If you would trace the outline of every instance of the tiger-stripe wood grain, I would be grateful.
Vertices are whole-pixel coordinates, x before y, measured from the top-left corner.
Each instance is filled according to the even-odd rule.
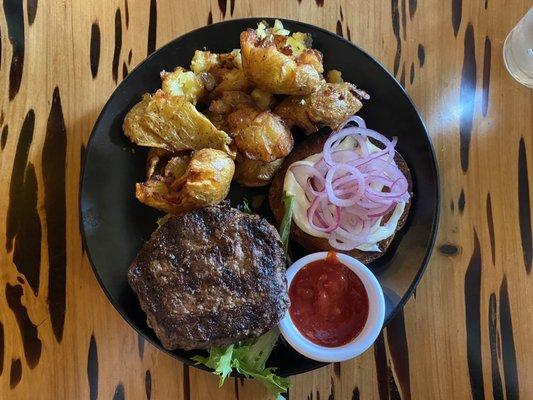
[[[425,119],[439,161],[441,185],[441,223],[434,253],[415,295],[379,338],[374,347],[355,360],[333,365],[292,378],[291,399],[505,399],[533,398],[533,302],[531,197],[533,188],[533,92],[515,82],[506,72],[501,56],[504,37],[530,6],[530,1],[418,0],[365,1],[359,0],[291,0],[275,2],[244,0],[200,0],[195,2],[168,0],[105,0],[62,2],[39,0],[2,0],[0,19],[0,184],[4,189],[0,199],[0,365],[0,399],[165,399],[194,400],[267,399],[267,392],[256,382],[231,379],[219,390],[217,379],[208,373],[184,366],[143,341],[113,309],[96,281],[82,247],[78,223],[78,181],[86,142],[101,108],[118,83],[151,52],[177,36],[198,27],[225,19],[253,16],[279,16],[319,25],[350,39],[378,59],[402,83]]]

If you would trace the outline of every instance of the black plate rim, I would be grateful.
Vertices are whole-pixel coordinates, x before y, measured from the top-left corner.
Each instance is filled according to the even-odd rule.
[[[381,71],[389,77],[403,94],[415,112],[417,118],[425,134],[425,139],[430,149],[432,164],[432,174],[436,177],[435,197],[436,201],[435,212],[431,228],[431,239],[420,267],[411,284],[392,313],[384,321],[383,328],[385,328],[395,315],[401,310],[412,295],[426,269],[435,245],[441,210],[440,201],[440,179],[437,159],[435,153],[434,147],[425,124],[418,109],[405,89],[397,80],[383,65],[364,50],[352,42],[324,28],[304,22],[278,17],[258,17],[240,18],[223,21],[203,26],[187,32],[171,40],[153,52],[136,66],[115,88],[106,102],[94,124],[85,149],[89,149],[97,128],[112,100],[131,77],[133,72],[140,68],[160,51],[187,36],[213,25],[225,25],[237,22],[248,23],[252,26],[260,21],[279,19],[282,23],[286,22],[304,27],[310,31],[319,31],[337,40],[344,42],[359,52],[365,57],[378,66]],[[146,336],[127,315],[119,310],[116,303],[103,282],[97,269],[94,264],[86,242],[85,230],[83,224],[82,203],[86,164],[85,156],[80,173],[78,196],[79,230],[81,234],[83,247],[92,270],[98,282],[100,287],[115,310],[139,335],[160,350],[187,365],[191,365],[206,371],[212,371],[202,364],[197,364],[190,359],[177,354],[173,351],[164,348],[160,342]],[[312,361],[312,365],[293,369],[287,376],[308,372],[325,366],[330,363]],[[232,377],[241,375],[232,373]]]

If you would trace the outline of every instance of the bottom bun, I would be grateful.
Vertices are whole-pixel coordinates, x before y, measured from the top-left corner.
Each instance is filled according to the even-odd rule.
[[[269,201],[270,207],[279,225],[280,224],[284,214],[283,196],[285,175],[289,166],[293,163],[304,159],[314,154],[322,152],[325,141],[329,138],[329,133],[318,133],[311,136],[301,143],[296,146],[289,156],[286,157],[283,164],[272,181],[269,191]],[[291,231],[290,238],[300,244],[307,250],[311,252],[338,250],[333,248],[325,238],[321,238],[310,235],[300,229],[294,222],[291,225]],[[388,238],[377,243],[382,252],[363,251],[356,249],[349,251],[341,251],[342,253],[350,255],[365,264],[375,260],[383,255],[390,245],[395,235],[395,233]],[[408,181],[408,190],[412,192],[412,178],[406,162],[400,154],[396,151],[395,160],[398,167],[406,177]],[[396,232],[402,228],[407,218],[411,202],[406,204],[404,211],[399,220],[397,225]],[[384,222],[388,220],[392,214],[392,211],[383,217]]]

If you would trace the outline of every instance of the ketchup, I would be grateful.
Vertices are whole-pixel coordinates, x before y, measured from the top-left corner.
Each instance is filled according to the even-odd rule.
[[[290,316],[297,329],[308,339],[316,344],[327,347],[338,347],[350,342],[361,332],[367,320],[369,311],[369,300],[364,285],[358,276],[349,268],[340,262],[334,252],[329,252],[327,258],[309,263],[298,271],[292,280],[289,290],[289,295],[291,303],[289,311]]]

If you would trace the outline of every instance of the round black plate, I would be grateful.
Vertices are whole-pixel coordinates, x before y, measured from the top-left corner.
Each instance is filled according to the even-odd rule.
[[[126,275],[129,266],[142,244],[156,227],[156,221],[160,213],[138,202],[134,196],[134,184],[144,179],[146,149],[132,145],[123,134],[121,126],[126,112],[147,92],[153,92],[160,87],[159,71],[171,70],[176,66],[188,66],[195,50],[204,48],[216,52],[226,52],[239,47],[239,33],[249,27],[254,27],[263,17],[228,21],[200,28],[172,41],[154,53],[129,74],[114,92],[102,111],[95,125],[87,147],[81,180],[80,199],[81,227],[89,260],[101,285],[111,302],[123,317],[142,335],[160,349],[189,364],[194,351],[168,351],[163,348],[154,333],[146,324],[146,318],[133,291],[128,286]],[[432,249],[438,221],[439,199],[437,167],[431,144],[420,116],[402,87],[378,62],[353,44],[326,30],[295,21],[281,20],[291,30],[312,33],[314,47],[323,52],[325,71],[334,68],[342,71],[343,78],[366,90],[372,96],[360,113],[369,127],[391,137],[399,137],[398,151],[403,155],[410,167],[414,183],[414,196],[409,217],[405,227],[398,233],[386,254],[370,265],[382,285],[386,298],[386,322],[408,299],[422,275]],[[278,374],[291,375],[311,370],[323,365],[302,356],[281,341],[274,351],[269,361],[270,365],[279,367]],[[234,205],[244,197],[259,203],[267,189],[247,189],[234,185],[229,194]],[[271,220],[271,215],[266,199],[257,211]],[[294,244],[292,248],[296,259],[306,254],[303,250]]]

